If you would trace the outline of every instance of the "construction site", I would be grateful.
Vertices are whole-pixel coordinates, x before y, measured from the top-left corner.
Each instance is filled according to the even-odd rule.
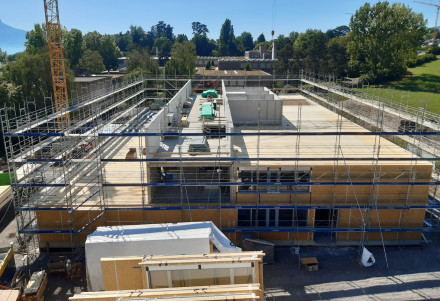
[[[424,234],[435,231],[436,201],[438,179],[435,167],[439,122],[422,109],[414,113],[396,109],[384,103],[361,97],[305,77],[289,80],[300,93],[279,96],[266,87],[226,86],[222,84],[221,94],[214,97],[194,94],[192,79],[159,79],[139,76],[124,80],[113,86],[70,101],[68,107],[59,111],[52,105],[38,111],[28,111],[26,106],[20,112],[3,110],[2,117],[9,166],[14,175],[15,208],[18,213],[19,233],[42,249],[82,247],[87,235],[99,226],[177,222],[212,221],[232,240],[237,241],[244,235],[273,240],[282,245],[371,244],[416,244],[422,242]],[[331,101],[336,94],[347,97],[347,101]],[[412,125],[402,128],[402,120],[415,120]],[[168,97],[156,98],[159,90]],[[161,107],[154,110],[149,107],[159,103]]]
[[[368,94],[332,77],[304,73],[288,76],[279,76],[262,71],[244,72],[199,69],[193,77],[153,75],[140,72],[103,77],[80,77],[72,91],[67,90],[57,1],[45,0],[45,7],[54,96],[40,101],[46,105],[39,109],[34,101],[26,101],[19,107],[3,107],[0,114],[12,190],[8,195],[12,199],[17,227],[17,245],[4,253],[10,261],[15,248],[35,271],[22,293],[24,301],[41,301],[47,284],[51,294],[48,300],[59,300],[59,292],[68,288],[70,300],[234,300],[354,298],[369,288],[360,278],[392,275],[399,278],[405,290],[411,291],[414,278],[398,275],[398,264],[419,273],[431,272],[424,281],[439,281],[437,266],[419,270],[407,262],[419,249],[436,243],[440,227],[439,170],[440,116],[426,110],[426,100],[417,107]],[[51,281],[47,274],[66,273],[66,279]],[[323,283],[319,284],[309,271],[318,271],[318,261]],[[381,267],[378,273],[362,270],[376,263]],[[380,296],[402,297],[382,288]],[[358,281],[356,289],[345,287],[346,281]],[[425,298],[435,296],[439,291],[426,292],[420,283]],[[352,270],[337,274],[348,261]],[[44,255],[53,257],[46,263],[37,261]],[[0,264],[0,275],[8,264],[5,258]],[[286,279],[297,279],[296,287]],[[436,256],[432,248],[424,253]],[[21,300],[15,295],[6,300]],[[351,272],[356,279],[346,279]],[[396,293],[401,288],[389,288]]]
[[[252,85],[225,85],[225,81],[217,79],[221,88],[218,95],[193,93],[204,83],[201,79],[134,77],[126,77],[110,86],[70,100],[68,104],[60,109],[51,104],[42,110],[30,110],[28,104],[19,111],[4,109],[1,115],[9,166],[14,176],[14,201],[21,244],[29,252],[58,252],[83,248],[87,237],[99,227],[130,225],[199,222],[213,222],[228,239],[238,245],[248,238],[272,242],[276,246],[302,247],[307,246],[356,246],[419,245],[428,241],[431,233],[438,231],[438,172],[435,168],[440,119],[421,108],[417,110],[400,104],[388,103],[303,74],[294,79],[274,78],[273,82],[280,82],[296,91],[278,95],[270,88]]]

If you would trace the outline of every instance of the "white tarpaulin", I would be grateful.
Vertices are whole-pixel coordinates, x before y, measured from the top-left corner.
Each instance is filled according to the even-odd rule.
[[[371,266],[375,263],[375,259],[372,253],[370,252],[364,247],[363,249],[362,258],[362,262],[363,266],[367,267]]]
[[[127,256],[162,255],[172,255],[205,254],[210,253],[210,240],[220,252],[241,252],[241,249],[234,246],[230,241],[212,222],[196,222],[194,223],[185,223],[120,226],[99,227],[91,234],[87,238],[85,245],[87,278],[89,291],[98,291],[104,289],[100,259],[104,257]]]

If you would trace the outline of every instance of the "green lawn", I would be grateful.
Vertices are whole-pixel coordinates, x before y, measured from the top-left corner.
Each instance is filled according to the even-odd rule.
[[[371,86],[368,88],[358,89],[370,94],[374,94],[383,98],[391,99],[397,102],[407,103],[412,106],[417,107],[421,106],[426,101],[428,110],[432,112],[440,114],[440,58],[435,61],[413,68],[409,68],[408,71],[412,74],[405,76],[402,80],[395,82],[391,82],[385,85],[377,86]]]

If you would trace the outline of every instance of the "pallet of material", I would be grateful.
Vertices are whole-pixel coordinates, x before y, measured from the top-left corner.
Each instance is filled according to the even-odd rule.
[[[43,301],[44,299],[44,293],[46,288],[47,282],[47,276],[44,270],[39,272],[34,272],[31,277],[23,293],[22,301]]]
[[[8,186],[0,186],[0,209],[4,207],[8,202],[12,200],[12,190],[10,185],[6,185]]]
[[[54,257],[50,257],[48,264],[47,262],[48,273],[49,275],[54,274],[65,274],[66,272],[66,263],[67,257],[65,256],[52,256]]]

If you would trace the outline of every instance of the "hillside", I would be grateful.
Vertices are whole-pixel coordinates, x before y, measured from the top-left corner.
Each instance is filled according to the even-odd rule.
[[[26,35],[26,31],[12,27],[3,23],[0,19],[0,48],[5,51],[9,54],[13,54],[24,50],[24,44],[26,40],[25,35]]]

